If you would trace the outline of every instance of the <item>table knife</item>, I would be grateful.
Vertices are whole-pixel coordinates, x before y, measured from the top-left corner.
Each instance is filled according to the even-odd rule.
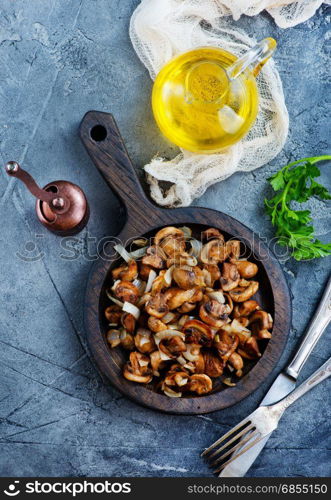
[[[330,277],[318,307],[310,323],[298,350],[290,363],[284,371],[279,374],[262,401],[260,405],[270,405],[277,402],[291,392],[295,387],[298,376],[301,370],[319,339],[331,320],[331,277]],[[264,447],[271,434],[270,434],[223,469],[218,477],[243,477],[247,472]],[[239,454],[240,449],[235,453]]]

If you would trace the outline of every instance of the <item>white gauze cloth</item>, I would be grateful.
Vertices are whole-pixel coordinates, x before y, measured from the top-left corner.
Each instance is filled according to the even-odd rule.
[[[153,79],[166,62],[177,54],[197,47],[210,45],[217,46],[240,56],[257,42],[236,27],[234,23],[223,18],[231,15],[236,21],[242,14],[255,15],[266,8],[280,26],[287,27],[303,21],[310,17],[321,4],[320,0],[281,1],[273,0],[143,0],[132,15],[130,26],[130,35],[134,48]],[[184,150],[170,161],[155,157],[144,167],[151,190],[151,196],[160,206],[188,206],[193,199],[203,194],[208,187],[215,183],[225,179],[237,171],[250,171],[267,163],[279,153],[283,146],[287,137],[289,121],[281,81],[273,60],[269,60],[257,78],[259,93],[259,110],[257,120],[248,134],[242,140],[220,153],[208,155],[192,153]],[[170,187],[165,190],[161,187],[162,180],[170,183]]]

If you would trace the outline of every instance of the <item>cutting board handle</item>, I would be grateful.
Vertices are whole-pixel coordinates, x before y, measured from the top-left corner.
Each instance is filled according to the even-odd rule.
[[[123,202],[126,208],[128,220],[133,221],[139,231],[143,225],[143,219],[152,211],[159,210],[146,197],[140,183],[113,116],[109,113],[94,111],[89,111],[85,115],[80,125],[80,137],[89,155],[97,168],[109,186],[113,189]]]

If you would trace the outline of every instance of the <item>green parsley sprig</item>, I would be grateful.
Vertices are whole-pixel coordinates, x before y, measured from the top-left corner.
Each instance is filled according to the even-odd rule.
[[[331,243],[325,244],[315,238],[311,214],[310,210],[295,210],[291,208],[291,202],[295,201],[299,203],[303,203],[308,201],[313,196],[317,197],[322,200],[330,200],[331,196],[328,190],[322,185],[316,182],[315,178],[320,176],[320,170],[315,164],[321,161],[331,160],[331,155],[324,155],[315,157],[305,158],[288,164],[268,179],[273,189],[276,193],[274,197],[265,200],[266,213],[271,217],[271,221],[276,230],[276,235],[281,246],[286,246],[291,249],[293,257],[298,261],[311,259],[331,255]]]

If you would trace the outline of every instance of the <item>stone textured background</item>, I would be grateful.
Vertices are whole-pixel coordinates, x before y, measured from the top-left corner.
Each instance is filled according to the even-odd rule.
[[[0,366],[0,475],[147,476],[206,476],[211,473],[199,456],[200,451],[254,409],[276,375],[287,362],[317,303],[330,269],[330,259],[301,263],[287,261],[283,266],[291,289],[294,310],[293,327],[286,350],[277,369],[256,393],[232,408],[208,415],[192,417],[163,415],[138,406],[102,383],[85,353],[82,308],[86,278],[91,264],[87,257],[88,235],[95,237],[117,234],[123,222],[123,214],[118,203],[89,160],[77,135],[78,124],[86,111],[92,109],[111,111],[117,119],[131,155],[142,177],[142,166],[157,152],[171,157],[176,151],[161,138],[151,115],[150,101],[151,81],[135,54],[128,38],[129,19],[139,0],[30,0],[1,0],[0,12],[0,160],[17,159],[42,185],[60,177],[83,186],[92,207],[92,216],[87,229],[80,234],[76,247],[80,258],[64,260],[59,238],[44,230],[36,221],[33,200],[21,185],[1,172],[0,197],[1,212],[0,251],[1,273],[0,329],[1,333]],[[280,30],[268,15],[241,19],[239,24],[255,37],[274,36],[279,44],[276,58],[283,82],[291,123],[290,133],[283,152],[269,165],[249,174],[238,174],[211,188],[197,201],[198,205],[219,209],[237,218],[267,238],[273,237],[273,231],[263,212],[263,198],[269,192],[265,179],[288,160],[327,152],[330,130],[327,104],[329,56],[329,32],[330,11],[324,5],[311,20],[292,29]],[[324,476],[330,474],[330,406],[328,400],[329,382],[325,382],[289,410],[250,472],[251,476]],[[304,369],[300,379],[305,378],[330,355],[330,331],[325,333]],[[326,238],[330,225],[330,205],[315,201],[312,206],[321,238]],[[323,182],[330,184],[330,164],[323,167]]]

